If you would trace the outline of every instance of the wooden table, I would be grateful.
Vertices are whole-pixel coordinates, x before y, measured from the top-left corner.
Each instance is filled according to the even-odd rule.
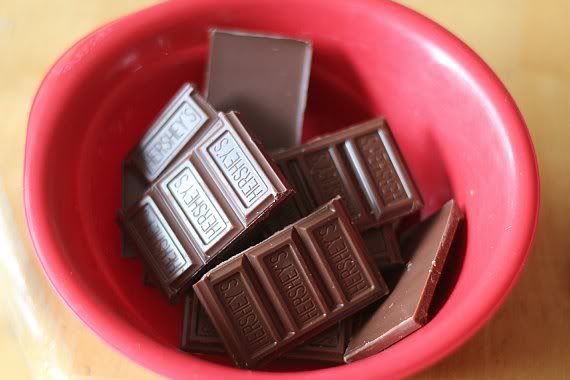
[[[570,212],[570,189],[568,149],[570,134],[566,119],[570,110],[570,3],[566,0],[506,0],[502,1],[438,0],[404,0],[403,3],[429,16],[447,27],[474,48],[496,71],[515,97],[529,126],[539,158],[542,187],[542,202],[539,229],[534,248],[520,281],[504,305],[484,329],[458,351],[418,377],[423,378],[490,378],[495,379],[530,378],[570,378],[570,225],[566,213]],[[99,0],[95,1],[59,0],[37,3],[32,1],[0,0],[0,145],[0,171],[8,201],[14,212],[14,228],[24,237],[20,255],[31,255],[31,247],[24,222],[22,202],[22,170],[27,116],[33,96],[45,72],[55,59],[73,42],[100,24],[154,2],[150,0]],[[15,305],[5,291],[0,298],[5,304],[0,313],[0,366],[4,378],[19,378],[34,374],[44,378],[60,374],[109,378],[155,378],[153,374],[126,359],[105,344],[71,314],[55,296],[42,276],[35,276],[33,305],[42,312],[36,319],[47,326],[39,340],[17,334],[10,321]],[[29,275],[39,273],[36,262],[29,259],[25,269]],[[17,345],[17,336],[27,345],[25,356]],[[49,346],[55,338],[61,344]],[[33,341],[43,343],[34,349]],[[39,308],[36,298],[42,300]]]

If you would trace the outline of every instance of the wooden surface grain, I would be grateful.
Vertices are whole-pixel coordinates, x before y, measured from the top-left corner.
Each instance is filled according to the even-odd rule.
[[[568,215],[570,209],[569,143],[570,135],[567,119],[570,106],[570,1],[507,0],[474,2],[466,0],[406,0],[401,2],[440,22],[474,48],[500,76],[517,101],[528,124],[538,154],[542,187],[542,201],[538,232],[532,253],[520,280],[500,310],[474,338],[449,357],[416,377],[422,379],[480,379],[570,379],[570,239]],[[34,93],[49,66],[69,45],[98,25],[155,2],[151,0],[99,0],[95,1],[55,0],[47,2],[0,0],[0,174],[10,207],[14,212],[13,223],[23,242],[20,255],[32,255],[23,215],[22,196],[22,170],[27,116]],[[33,349],[35,338],[18,334],[12,323],[18,310],[6,292],[0,294],[4,306],[0,312],[0,372],[3,378],[52,377],[137,378],[155,378],[153,374],[126,359],[105,344],[71,314],[50,288],[43,276],[38,275],[31,294],[42,301],[38,323],[48,323],[41,348]],[[36,262],[28,259],[27,274],[39,274]],[[50,345],[54,338],[64,344]]]

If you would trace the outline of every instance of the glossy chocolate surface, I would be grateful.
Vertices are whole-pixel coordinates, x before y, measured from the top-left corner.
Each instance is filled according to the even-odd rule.
[[[298,145],[301,140],[304,113],[311,65],[312,47],[310,42],[275,36],[215,29],[210,31],[210,49],[206,89],[208,101],[218,110],[226,112],[237,111],[247,127],[251,129],[267,150]]]
[[[192,139],[199,136],[201,132],[208,130],[208,126],[216,122],[217,118],[216,112],[213,107],[204,100],[190,83],[185,83],[165,107],[149,128],[137,146],[127,156],[126,163],[136,169],[148,184],[155,180],[175,159]]]
[[[390,295],[382,302],[380,306],[370,311],[368,316],[363,316],[359,327],[355,328],[345,354],[345,361],[350,362],[368,357],[385,349],[417,330],[428,322],[428,311],[443,267],[456,231],[462,215],[454,200],[445,203],[441,210],[415,228],[408,236],[403,245],[403,251],[409,254],[410,260]]]
[[[351,223],[345,207],[338,196],[323,207],[251,248],[219,265],[207,273],[194,286],[194,290],[223,341],[226,351],[238,366],[246,368],[259,367],[351,315],[386,294],[388,289],[366,250],[359,234]]]
[[[160,176],[134,205],[121,213],[121,220],[125,230],[137,247],[148,268],[160,284],[163,291],[171,301],[182,290],[189,287],[211,265],[237,252],[231,251],[245,241],[257,223],[268,216],[271,210],[287,198],[291,192],[271,160],[256,143],[233,113],[225,115],[220,112],[216,121],[200,131],[200,135],[185,146],[183,154]]]
[[[304,215],[339,194],[346,203],[352,220],[361,231],[387,223],[414,212],[422,207],[422,201],[390,130],[384,119],[378,118],[348,128],[335,133],[317,138],[297,147],[276,152],[272,156],[297,193],[295,200],[299,211]]]
[[[225,354],[225,350],[222,342],[209,317],[195,295],[187,294],[185,300],[182,340],[181,348],[186,351],[194,353],[208,353]],[[336,363],[342,363],[344,354],[350,334],[352,323],[350,319],[345,319],[301,345],[296,347],[282,355],[282,358],[290,359],[311,360],[315,360]]]

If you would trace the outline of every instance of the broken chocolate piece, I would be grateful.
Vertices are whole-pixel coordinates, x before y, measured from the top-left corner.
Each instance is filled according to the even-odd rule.
[[[220,336],[229,355],[238,366],[246,368],[259,367],[295,346],[309,339],[388,293],[387,287],[367,252],[359,234],[351,223],[344,205],[338,196],[318,210],[253,247],[219,265],[207,273],[194,286],[194,290]]]
[[[378,118],[310,141],[298,147],[279,151],[273,154],[274,159],[297,193],[295,200],[299,211],[304,215],[339,194],[346,204],[354,224],[362,231],[382,225],[419,210],[422,206],[422,201],[396,143],[384,119]]]
[[[216,121],[217,116],[214,110],[195,90],[193,84],[185,83],[163,109],[151,125],[139,143],[127,156],[122,166],[122,209],[126,210],[139,200],[151,181],[159,176],[175,159],[192,138],[196,138],[201,130],[206,130],[208,125]],[[123,235],[122,240],[122,257],[133,258],[137,256],[136,250]]]
[[[312,49],[311,42],[291,39],[284,37],[214,29],[210,31],[210,51],[207,78],[207,99],[219,111],[237,111],[246,126],[252,130],[267,150],[293,146],[300,143],[311,63]]]
[[[194,137],[198,137],[200,132],[208,131],[208,126],[217,122],[216,111],[197,92],[191,84],[185,83],[179,91],[161,112],[157,119],[152,124],[139,143],[128,155],[126,159],[126,164],[131,166],[137,170],[139,175],[149,183],[155,180],[175,159],[191,141]]]
[[[122,168],[122,201],[121,207],[124,209],[131,207],[142,195],[146,186],[145,182],[134,170],[130,165],[123,163]],[[125,236],[122,236],[122,246],[121,255],[125,258],[133,258],[137,257],[136,251]]]
[[[125,230],[137,247],[147,267],[158,281],[165,295],[172,301],[182,291],[188,288],[210,267],[237,252],[231,249],[241,248],[244,241],[253,236],[256,224],[267,217],[269,213],[292,193],[273,163],[251,137],[233,112],[226,115],[219,113],[217,121],[200,132],[200,136],[185,146],[184,152],[170,168],[154,182],[141,199],[129,209],[120,211],[120,219]]]
[[[376,264],[379,269],[387,269],[398,266],[403,265],[404,262],[400,254],[400,250],[394,227],[390,224],[389,224],[382,227],[370,229],[362,233],[362,236],[369,253],[374,259]]]
[[[201,305],[197,298],[190,293],[185,298],[185,306],[184,310],[182,344],[181,348],[186,351],[194,353],[221,353],[225,354],[225,350],[221,340],[204,309]],[[352,325],[350,319],[345,319],[301,345],[294,348],[286,353],[281,357],[289,359],[314,360],[336,363],[340,363],[344,362],[343,356],[348,342]]]
[[[428,322],[428,311],[443,267],[457,228],[462,216],[461,212],[455,202],[451,200],[445,204],[441,210],[417,227],[404,243],[403,250],[410,253],[410,260],[393,291],[371,315],[357,327],[354,331],[345,354],[345,362],[350,362],[368,357],[383,350],[417,330]]]

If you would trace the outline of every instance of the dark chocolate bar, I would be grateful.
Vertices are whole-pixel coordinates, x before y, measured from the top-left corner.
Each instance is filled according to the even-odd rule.
[[[304,215],[335,196],[341,195],[347,206],[353,223],[362,231],[381,225],[414,212],[422,207],[422,202],[397,145],[384,119],[378,118],[329,135],[317,138],[298,147],[274,152],[273,157],[297,193],[295,200],[298,210]]]
[[[293,347],[304,342],[388,293],[387,287],[367,252],[360,236],[351,223],[344,205],[338,197],[334,197],[330,202],[311,214],[209,271],[194,286],[195,292],[221,337],[227,352],[238,366],[248,368],[261,366]]]
[[[166,296],[171,300],[181,291],[187,288],[215,263],[237,252],[231,250],[240,248],[257,223],[267,217],[271,210],[287,198],[292,192],[287,186],[276,167],[251,137],[233,113],[225,115],[220,113],[216,122],[208,126],[207,130],[202,130],[199,138],[193,139],[184,147],[184,152],[170,168],[154,182],[141,199],[127,211],[123,210],[120,214],[122,225],[157,280]]]
[[[392,224],[384,225],[386,226],[370,229],[362,233],[362,237],[369,254],[373,257],[376,264],[379,269],[386,269],[398,266],[403,265],[404,261],[400,254],[399,244],[396,235],[395,230]]]
[[[252,130],[266,148],[270,150],[285,147],[295,146],[300,143],[311,63],[312,50],[311,43],[307,41],[295,40],[283,37],[214,29],[210,31],[210,49],[207,78],[207,100],[219,111],[238,111],[245,125]]]
[[[427,323],[428,319],[428,310],[449,250],[462,215],[453,199],[445,204],[443,208],[430,218],[415,228],[403,245],[404,253],[410,253],[410,260],[391,294],[356,327],[345,354],[345,361],[350,362],[364,358],[379,352],[407,336]]]
[[[194,353],[204,353],[209,354],[214,353],[225,354],[225,350],[222,341],[205,311],[196,297],[191,293],[186,295],[185,302],[183,323],[182,344],[181,348],[186,351]],[[344,361],[343,357],[349,338],[352,324],[349,320],[345,319],[301,345],[294,348],[286,353],[281,357],[289,359],[314,360],[336,363],[341,363]]]

